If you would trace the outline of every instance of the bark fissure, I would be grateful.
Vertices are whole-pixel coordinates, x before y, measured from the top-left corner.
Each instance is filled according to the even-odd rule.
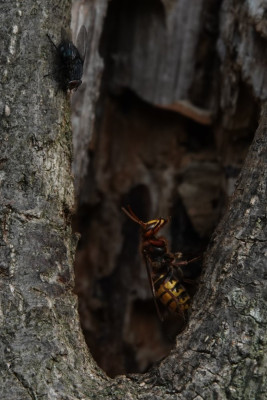
[[[22,375],[17,373],[13,370],[11,366],[8,369],[11,371],[18,381],[21,386],[22,384],[22,387],[26,389],[26,390],[29,394],[31,398],[31,399],[35,400],[39,399],[38,398],[27,382]]]

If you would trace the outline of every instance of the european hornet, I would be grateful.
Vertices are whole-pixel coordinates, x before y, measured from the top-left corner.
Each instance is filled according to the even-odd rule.
[[[144,222],[137,217],[129,205],[127,209],[123,207],[121,208],[128,217],[141,226],[142,241],[141,245],[141,249],[145,262],[149,281],[159,318],[163,320],[162,314],[157,303],[158,299],[171,313],[175,313],[179,315],[185,320],[185,314],[189,307],[190,297],[182,283],[183,281],[189,283],[193,281],[183,278],[183,273],[180,267],[187,265],[200,259],[200,257],[193,258],[192,260],[186,261],[181,260],[181,253],[172,253],[168,251],[168,245],[167,240],[163,237],[157,237],[156,235],[165,224],[169,222],[169,219],[160,218]]]

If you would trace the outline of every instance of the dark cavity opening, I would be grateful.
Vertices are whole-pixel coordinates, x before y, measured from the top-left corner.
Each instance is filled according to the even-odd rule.
[[[257,122],[258,108],[248,87],[242,86],[237,104],[237,111],[228,122],[219,119],[212,126],[201,125],[173,111],[161,109],[136,94],[141,86],[148,93],[152,84],[151,95],[156,96],[157,84],[150,81],[160,64],[161,52],[155,54],[149,50],[150,37],[156,34],[160,49],[164,44],[166,31],[164,9],[160,1],[138,1],[112,0],[109,4],[100,46],[100,51],[105,64],[99,101],[97,106],[94,136],[90,148],[90,162],[74,223],[76,231],[81,232],[81,239],[78,246],[75,265],[76,281],[76,291],[79,297],[79,309],[84,336],[95,359],[102,369],[110,376],[132,372],[144,372],[154,363],[167,355],[174,344],[176,335],[183,329],[185,322],[175,316],[168,316],[163,324],[158,319],[144,264],[140,252],[140,227],[128,218],[120,208],[129,204],[139,218],[145,221],[160,217],[171,217],[170,222],[161,233],[168,241],[170,251],[184,253],[186,260],[202,254],[226,206],[251,141]],[[201,273],[201,263],[186,267],[184,271],[192,271],[195,278]],[[195,104],[200,105],[203,88],[194,88]],[[197,288],[187,289],[192,296]],[[140,64],[138,57],[145,57],[145,62]]]

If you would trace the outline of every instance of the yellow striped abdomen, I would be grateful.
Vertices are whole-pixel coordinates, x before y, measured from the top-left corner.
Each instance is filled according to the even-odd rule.
[[[154,281],[155,293],[157,298],[171,311],[180,313],[188,309],[189,307],[190,296],[189,296],[184,287],[180,282],[174,279],[168,279],[165,281],[166,277],[164,275],[160,275],[160,277]]]

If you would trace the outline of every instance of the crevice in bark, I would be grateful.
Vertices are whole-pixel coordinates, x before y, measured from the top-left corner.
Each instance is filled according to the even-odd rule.
[[[100,49],[105,65],[100,96],[96,111],[95,130],[89,146],[89,163],[87,176],[79,194],[77,214],[74,221],[75,230],[82,233],[76,256],[76,291],[79,296],[79,308],[85,339],[96,361],[110,376],[131,372],[144,372],[155,362],[166,356],[174,345],[176,336],[183,328],[183,324],[170,318],[163,325],[158,322],[147,280],[146,272],[139,253],[139,228],[124,218],[120,207],[130,204],[138,216],[145,220],[160,216],[172,216],[171,221],[164,234],[169,241],[171,250],[183,252],[187,259],[204,251],[214,230],[226,207],[257,125],[259,107],[248,84],[238,82],[233,109],[223,103],[212,125],[205,126],[182,116],[176,112],[162,109],[146,101],[134,92],[127,71],[123,67],[125,54],[131,52],[134,28],[129,21],[128,9],[120,1],[112,0],[105,22]],[[203,54],[198,55],[204,59],[198,65],[200,76],[208,76],[206,69],[210,68],[218,80],[217,60],[213,60],[211,47],[215,45],[216,31]],[[165,13],[159,2],[150,1],[156,6],[148,21],[153,21],[159,29],[164,29]],[[196,104],[205,108],[211,99],[201,98],[206,86],[197,86],[197,79],[190,93]],[[137,19],[149,14],[147,3],[144,10],[139,2],[131,6]],[[149,75],[150,69],[135,71],[135,82]],[[145,39],[144,49],[149,49],[149,34]],[[196,265],[194,274],[198,277],[200,265]],[[210,58],[205,65],[204,60],[208,53]],[[123,45],[127,51],[123,54]],[[193,286],[192,294],[197,290]]]
[[[19,383],[26,391],[29,395],[30,395],[31,399],[36,400],[37,398],[36,394],[34,392],[27,382],[26,381],[23,376],[16,372],[11,368],[8,369],[11,370],[13,374],[16,378]]]
[[[160,215],[172,217],[169,230],[164,234],[168,237],[172,251],[181,251],[189,258],[203,251],[227,203],[227,197],[231,192],[247,147],[251,139],[250,132],[254,123],[253,118],[247,135],[241,128],[236,134],[236,138],[225,143],[221,135],[226,131],[215,127],[205,128],[174,113],[157,109],[143,102],[132,93],[128,91],[118,98],[102,93],[105,102],[98,105],[103,108],[91,146],[91,161],[86,190],[90,188],[87,201],[79,207],[77,228],[82,234],[76,259],[77,291],[80,297],[80,314],[86,340],[94,357],[101,367],[111,376],[128,372],[143,372],[156,361],[167,355],[175,343],[175,336],[182,329],[181,322],[170,319],[163,325],[158,322],[147,281],[146,272],[139,253],[139,228],[124,218],[119,207],[130,204],[138,215],[145,220]],[[238,168],[229,154],[234,151],[237,142],[244,142],[238,158]],[[197,265],[195,275],[200,273]],[[169,153],[174,150],[174,156]],[[173,146],[172,140],[176,136]]]

